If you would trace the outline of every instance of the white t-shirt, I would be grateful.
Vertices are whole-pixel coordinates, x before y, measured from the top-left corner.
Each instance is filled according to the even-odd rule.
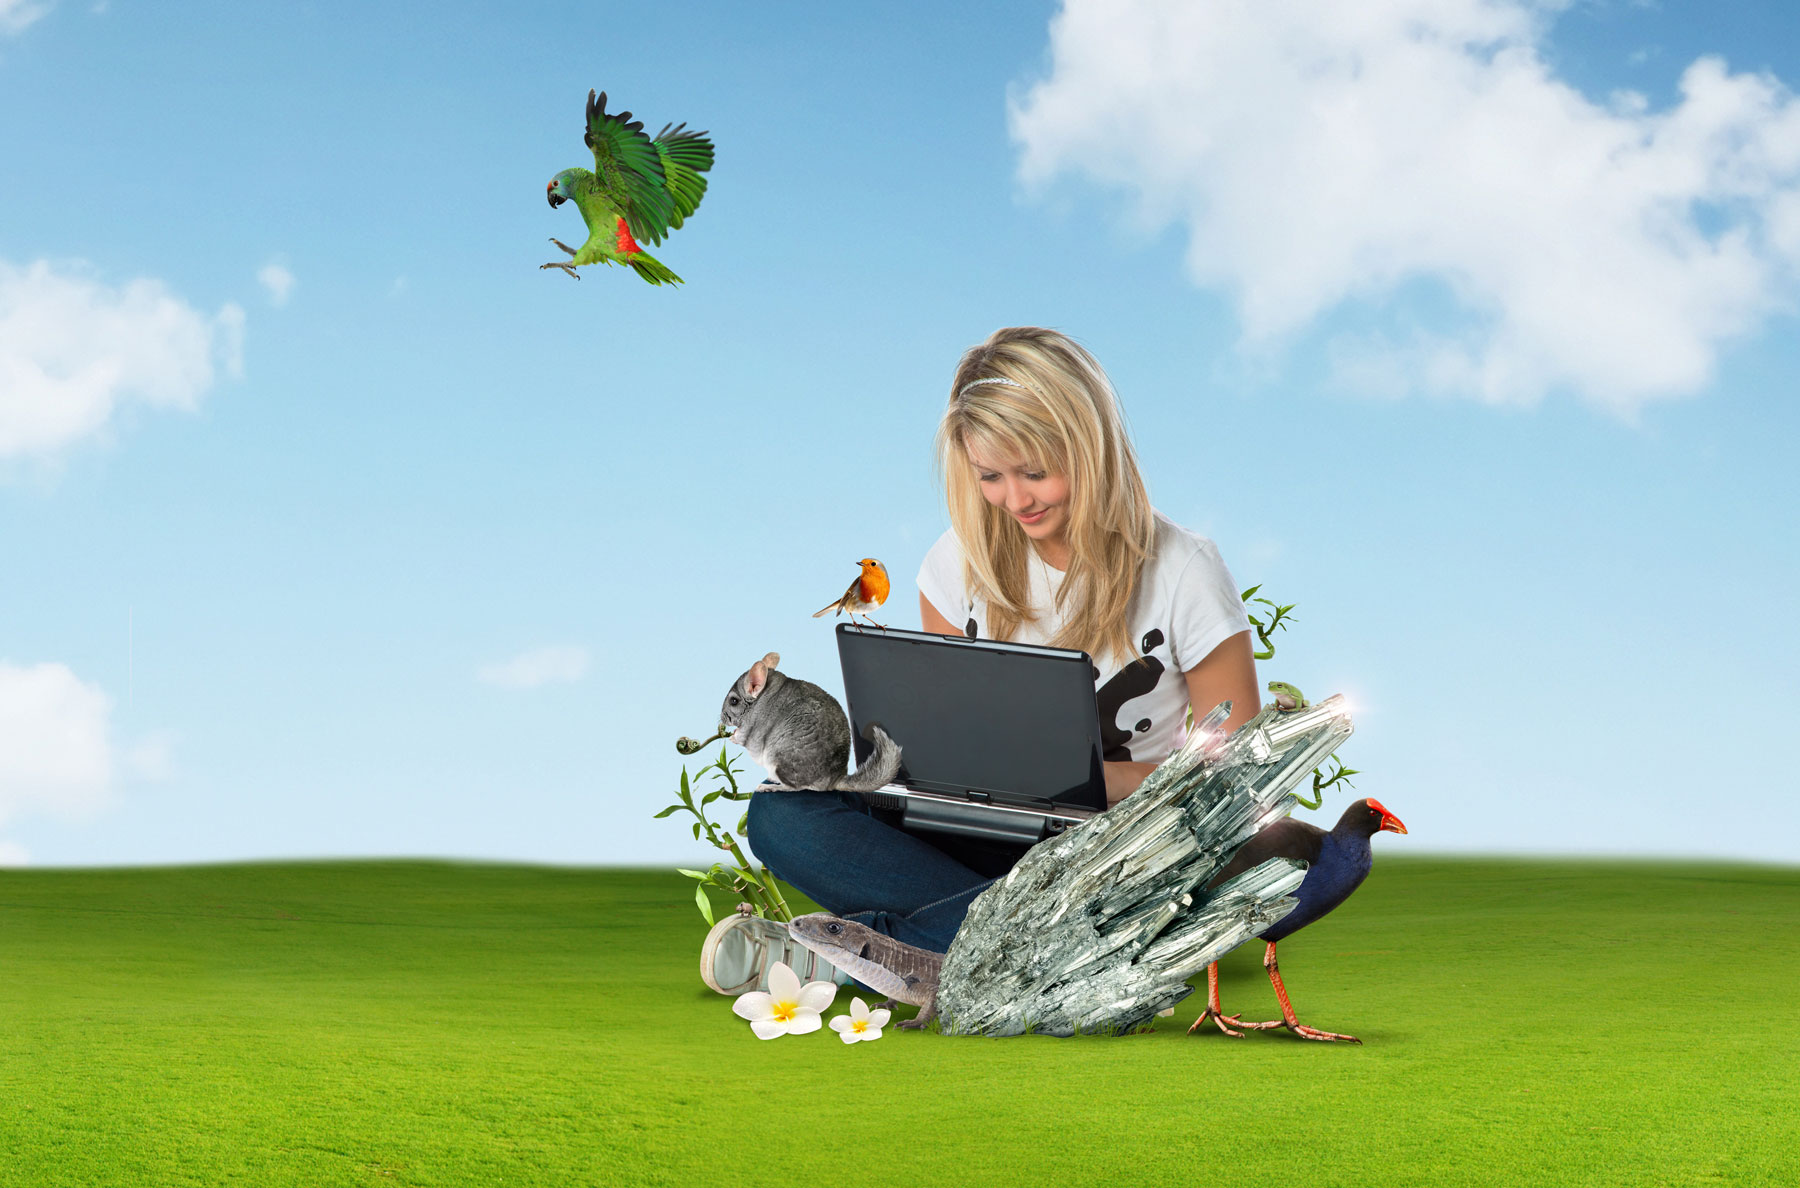
[[[1097,659],[1096,681],[1105,761],[1160,762],[1184,742],[1188,691],[1183,673],[1194,667],[1225,639],[1250,628],[1238,589],[1212,541],[1179,526],[1157,512],[1153,556],[1146,561],[1127,621],[1144,662],[1121,663],[1120,657]],[[927,553],[917,577],[919,591],[948,621],[973,638],[988,637],[985,601],[971,600],[964,588],[961,544],[952,530],[944,533]],[[1030,606],[1040,615],[1037,622],[1020,624],[1014,642],[1047,645],[1063,624],[1053,599],[1064,575],[1033,554],[1028,565]]]

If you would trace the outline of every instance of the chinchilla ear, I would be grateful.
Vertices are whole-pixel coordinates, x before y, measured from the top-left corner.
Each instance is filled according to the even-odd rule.
[[[779,653],[769,652],[763,659],[756,662],[750,668],[746,697],[753,699],[758,696],[766,685],[769,671],[774,670],[779,662]]]

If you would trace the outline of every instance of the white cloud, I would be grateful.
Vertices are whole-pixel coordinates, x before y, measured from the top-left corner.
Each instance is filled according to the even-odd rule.
[[[527,651],[508,660],[484,666],[478,670],[478,679],[484,683],[512,689],[529,689],[553,683],[573,683],[586,675],[590,656],[585,648],[570,646],[557,646]]]
[[[1773,76],[1732,72],[1717,58],[1700,58],[1682,74],[1679,101],[1660,112],[1632,93],[1595,103],[1555,76],[1542,54],[1548,9],[1516,0],[1210,0],[1069,0],[1051,25],[1050,75],[1014,98],[1009,113],[1023,180],[1035,188],[1062,174],[1082,174],[1128,193],[1144,226],[1186,225],[1190,277],[1235,298],[1247,347],[1270,349],[1346,302],[1373,302],[1388,324],[1382,334],[1333,344],[1343,377],[1502,402],[1530,402],[1561,388],[1628,414],[1647,401],[1691,394],[1708,383],[1720,345],[1793,304],[1800,247],[1800,102]],[[1454,319],[1432,310],[1430,327],[1407,322],[1420,280],[1442,287]]]
[[[52,3],[41,0],[0,0],[0,34],[18,34],[50,10]]]
[[[68,667],[52,662],[20,667],[0,660],[0,824],[22,812],[39,811],[67,817],[85,816],[101,808],[111,796],[113,761],[108,734],[111,700],[98,686],[82,682]]]
[[[287,302],[296,282],[294,274],[282,264],[272,261],[257,272],[257,279],[267,293],[272,304],[277,307],[283,307]]]
[[[95,280],[79,268],[59,269],[42,260],[21,268],[0,260],[0,457],[51,454],[105,428],[119,406],[134,401],[153,407],[192,411],[214,383],[217,365],[230,375],[240,375],[244,312],[229,302],[210,318],[170,293],[159,280],[139,278],[116,288]]]

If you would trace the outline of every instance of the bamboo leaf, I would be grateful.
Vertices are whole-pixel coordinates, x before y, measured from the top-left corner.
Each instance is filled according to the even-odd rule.
[[[705,880],[708,877],[706,873],[682,868],[677,868],[678,873],[688,877]]]
[[[715,921],[710,902],[706,894],[704,882],[696,886],[696,899],[697,905],[703,917],[710,926],[714,925]]]
[[[688,806],[677,804],[668,807],[654,815],[654,819],[661,819],[666,817],[677,811],[678,811]]]

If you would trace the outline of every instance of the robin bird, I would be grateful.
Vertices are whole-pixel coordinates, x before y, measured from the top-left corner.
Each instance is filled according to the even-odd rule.
[[[1284,857],[1309,863],[1306,875],[1293,894],[1299,903],[1288,915],[1259,935],[1267,942],[1264,964],[1284,1016],[1280,1021],[1248,1022],[1222,1013],[1219,1002],[1217,962],[1208,967],[1209,1004],[1189,1030],[1190,1034],[1210,1019],[1227,1035],[1242,1036],[1233,1026],[1259,1030],[1281,1027],[1309,1040],[1362,1042],[1354,1036],[1323,1031],[1299,1023],[1280,977],[1276,956],[1277,942],[1331,912],[1363,882],[1372,867],[1371,838],[1380,831],[1408,833],[1403,823],[1376,800],[1362,799],[1350,804],[1334,829],[1328,832],[1290,817],[1277,820],[1247,840],[1210,885],[1217,886],[1273,857]]]
[[[854,624],[856,615],[861,614],[873,625],[885,631],[884,626],[873,621],[868,615],[872,609],[884,603],[889,593],[890,585],[886,569],[881,562],[872,558],[864,558],[859,563],[862,573],[850,585],[842,598],[816,612],[813,617],[821,617],[830,612],[849,613]]]

